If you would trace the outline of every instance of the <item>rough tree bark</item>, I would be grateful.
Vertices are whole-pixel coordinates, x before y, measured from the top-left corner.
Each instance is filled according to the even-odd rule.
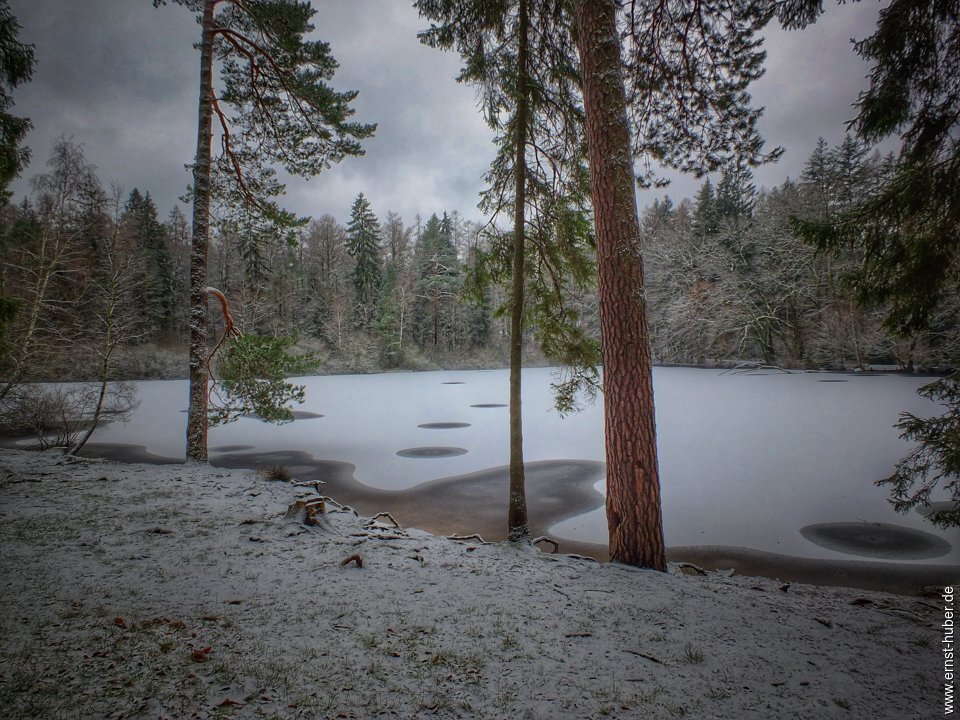
[[[528,108],[527,39],[529,23],[526,0],[519,0],[518,17],[518,28],[516,134],[515,179],[515,205],[513,247],[509,392],[510,414],[510,466],[508,529],[508,539],[515,541],[529,538],[529,532],[525,491],[522,425],[521,387],[525,277],[526,148],[528,127]]]
[[[612,560],[659,570],[666,568],[656,445],[651,361],[632,155],[622,70],[621,49],[616,24],[616,0],[577,0],[574,10],[582,72],[591,186],[595,217],[604,384],[607,490],[606,508],[609,531],[609,550]]]
[[[213,90],[212,77],[214,0],[205,0],[202,18],[199,111],[197,147],[193,176],[193,223],[190,273],[189,399],[187,433],[187,459],[200,462],[207,462],[208,399],[207,334],[207,266],[208,262],[212,124],[212,104]]]

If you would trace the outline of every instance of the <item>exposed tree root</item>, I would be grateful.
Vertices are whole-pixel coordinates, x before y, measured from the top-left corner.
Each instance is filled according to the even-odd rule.
[[[380,512],[370,518],[367,523],[367,527],[374,527],[378,524],[377,521],[381,518],[387,518],[392,522],[394,527],[398,529],[402,529],[402,527],[389,512]]]
[[[350,563],[354,563],[357,568],[363,568],[363,560],[361,554],[353,554],[341,561],[341,567],[347,567]]]
[[[552,539],[547,536],[539,536],[532,541],[532,545],[537,545],[542,543],[546,543],[552,545],[553,547],[551,554],[559,554],[559,543]]]

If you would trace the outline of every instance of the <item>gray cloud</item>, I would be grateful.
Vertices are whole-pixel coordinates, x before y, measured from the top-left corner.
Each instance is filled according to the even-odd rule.
[[[151,191],[163,214],[170,210],[190,180],[183,166],[192,159],[195,142],[198,53],[193,47],[199,32],[192,14],[176,4],[154,9],[149,0],[10,0],[10,8],[23,25],[22,39],[37,45],[38,66],[32,82],[16,90],[16,112],[31,118],[36,127],[27,140],[35,155],[31,166],[13,188],[19,196],[27,190],[29,177],[42,171],[53,141],[62,134],[84,144],[104,183]],[[381,218],[394,209],[410,224],[416,215],[455,209],[474,219],[483,174],[493,156],[492,135],[478,114],[474,91],[453,81],[459,69],[458,56],[425,48],[416,40],[416,32],[426,26],[409,3],[396,0],[323,0],[314,3],[316,36],[328,40],[341,66],[333,83],[340,89],[358,89],[356,120],[379,123],[376,137],[365,144],[366,156],[346,160],[308,182],[290,178],[286,206],[303,215],[331,214],[345,221],[356,193],[364,192]],[[778,164],[757,170],[757,184],[771,186],[798,174],[818,135],[839,143],[867,69],[854,56],[848,39],[868,36],[878,14],[875,4],[858,3],[830,8],[817,25],[802,32],[771,31],[768,37],[768,74],[754,87],[754,98],[767,109],[761,126],[770,146],[783,145],[787,152]],[[667,192],[675,198],[693,194],[700,181],[678,176]],[[644,192],[640,201],[648,203],[653,196]]]

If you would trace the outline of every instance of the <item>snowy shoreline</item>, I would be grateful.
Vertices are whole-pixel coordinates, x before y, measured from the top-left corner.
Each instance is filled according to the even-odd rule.
[[[702,576],[670,575],[502,544],[459,543],[416,530],[398,530],[345,513],[330,513],[320,527],[308,528],[282,517],[295,496],[310,492],[248,472],[190,465],[130,465],[95,461],[65,462],[61,454],[3,450],[0,454],[0,536],[3,552],[0,568],[0,704],[10,717],[355,717],[516,718],[675,717],[687,714],[710,718],[920,717],[943,711],[938,673],[940,601],[712,573]],[[363,568],[340,564],[354,553],[363,557]]]
[[[212,466],[238,470],[264,469],[280,465],[295,470],[299,480],[324,480],[327,493],[369,515],[387,509],[405,525],[418,527],[438,535],[477,533],[491,541],[506,540],[505,527],[508,467],[500,467],[429,482],[405,491],[384,491],[356,481],[353,464],[320,459],[303,452],[231,452],[211,457]],[[742,547],[718,545],[668,546],[668,561],[690,562],[709,570],[732,569],[741,574],[809,584],[856,588],[915,596],[928,587],[960,581],[960,566],[949,564],[921,564],[853,559],[832,560],[812,559]],[[603,496],[591,489],[596,478],[602,476],[602,465],[583,461],[544,461],[527,464],[528,500],[531,528],[535,536],[546,534],[557,521],[602,507]],[[182,460],[152,455],[142,446],[94,443],[87,446],[85,456],[128,463],[181,464]],[[561,543],[561,551],[589,556],[599,561],[609,561],[607,546],[552,536]]]

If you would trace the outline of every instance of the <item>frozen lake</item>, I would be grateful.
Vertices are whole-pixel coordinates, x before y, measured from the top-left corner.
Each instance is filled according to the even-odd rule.
[[[656,368],[654,376],[665,535],[668,546],[719,545],[743,547],[810,558],[899,560],[917,563],[960,564],[960,546],[953,534],[936,529],[918,514],[896,515],[887,502],[887,492],[872,483],[890,474],[894,463],[909,449],[892,426],[904,410],[927,416],[937,408],[914,392],[931,379],[888,375],[757,372],[737,374],[708,369]],[[302,451],[320,459],[352,463],[356,480],[369,487],[395,491],[408,490],[429,481],[480,471],[508,464],[507,370],[310,377],[301,379],[308,392],[295,422],[277,427],[250,417],[210,430],[211,459],[224,454]],[[552,408],[551,368],[524,370],[524,432],[526,461],[604,461],[602,401],[562,419]],[[185,381],[137,382],[141,405],[128,423],[106,425],[94,435],[94,442],[144,445],[149,453],[183,458],[187,392]],[[549,532],[557,537],[606,544],[606,526],[602,507],[558,522]],[[596,489],[604,491],[603,471],[598,467]],[[847,547],[832,536],[836,533],[853,541]],[[919,538],[919,547],[898,552]]]

